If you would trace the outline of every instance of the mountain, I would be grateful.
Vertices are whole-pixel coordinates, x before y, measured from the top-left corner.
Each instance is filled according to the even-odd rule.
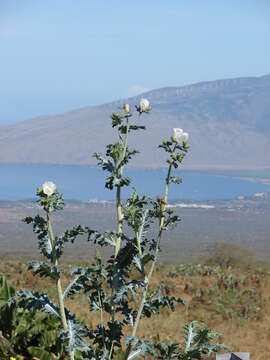
[[[133,106],[138,103],[141,97],[149,98],[153,109],[150,115],[146,114],[138,121],[147,126],[147,131],[142,131],[134,140],[131,135],[131,145],[137,147],[141,152],[133,162],[133,166],[150,167],[159,167],[164,165],[163,156],[156,148],[162,139],[170,135],[173,127],[180,127],[190,133],[190,153],[185,162],[186,168],[201,169],[250,169],[270,167],[270,74],[266,76],[230,79],[199,83],[181,87],[169,87],[153,90],[136,97],[128,99],[129,103]],[[0,127],[0,163],[95,164],[92,154],[96,151],[104,151],[105,144],[114,141],[114,134],[110,125],[110,115],[111,111],[117,111],[124,100],[103,105],[85,108],[49,117],[43,117],[25,121],[14,125]]]

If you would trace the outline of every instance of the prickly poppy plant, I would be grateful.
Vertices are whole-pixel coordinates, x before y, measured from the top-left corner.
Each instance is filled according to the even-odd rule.
[[[164,151],[167,156],[167,172],[164,182],[164,192],[153,199],[146,195],[139,196],[134,187],[129,198],[124,200],[122,196],[122,188],[131,186],[132,180],[125,176],[125,168],[138,151],[129,147],[129,138],[139,131],[146,130],[141,119],[151,111],[150,101],[142,98],[133,115],[130,104],[125,104],[120,111],[111,115],[112,126],[117,135],[117,141],[106,146],[105,154],[94,153],[97,163],[105,173],[105,187],[115,193],[115,206],[117,222],[115,228],[102,233],[86,226],[77,225],[61,234],[54,235],[52,220],[54,213],[63,209],[64,204],[63,197],[52,182],[45,182],[42,187],[37,189],[38,202],[44,211],[44,216],[27,217],[23,221],[32,225],[38,239],[38,245],[44,260],[29,262],[29,268],[35,275],[51,278],[55,283],[57,304],[50,300],[45,292],[41,294],[22,290],[9,300],[10,304],[15,303],[22,307],[45,312],[58,319],[62,327],[59,337],[64,349],[64,354],[60,354],[58,358],[83,359],[122,359],[129,360],[138,358],[173,359],[201,359],[204,355],[209,356],[223,346],[215,343],[218,335],[207,327],[195,322],[186,325],[184,329],[185,344],[158,342],[153,343],[149,340],[137,337],[138,326],[142,318],[153,316],[166,307],[173,311],[176,303],[185,305],[183,300],[168,295],[160,284],[155,290],[151,286],[151,279],[158,261],[164,232],[175,226],[180,218],[167,206],[170,183],[181,184],[181,178],[174,176],[173,171],[181,165],[189,149],[188,142],[188,134],[181,129],[173,129],[171,134],[159,146],[159,151]],[[73,279],[64,290],[61,283],[62,271],[60,261],[66,243],[72,243],[81,235],[86,235],[89,242],[102,248],[106,247],[111,249],[111,256],[105,262],[98,255],[88,267],[77,267],[72,270]],[[90,314],[99,313],[99,324],[95,327],[89,328],[65,307],[65,300],[80,292],[88,296]]]

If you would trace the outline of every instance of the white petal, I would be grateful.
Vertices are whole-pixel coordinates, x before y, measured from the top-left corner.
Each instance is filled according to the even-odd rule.
[[[182,143],[183,139],[182,141],[183,130],[180,128],[173,128],[174,136],[177,142],[178,143]]]
[[[183,130],[180,128],[173,128],[174,136],[176,136],[177,137],[182,135],[183,134]]]
[[[56,189],[56,185],[52,182],[50,181],[46,181],[42,186],[43,193],[47,195],[48,196],[50,196],[55,193]]]
[[[186,132],[185,131],[182,135],[182,139],[184,139],[181,141],[187,142],[189,138],[189,134]]]
[[[140,109],[142,112],[149,111],[151,108],[150,103],[147,99],[143,98],[140,101],[139,105]]]

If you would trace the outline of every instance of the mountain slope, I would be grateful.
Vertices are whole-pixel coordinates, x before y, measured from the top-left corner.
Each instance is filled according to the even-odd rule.
[[[171,87],[154,90],[137,97],[130,98],[129,102],[134,106],[142,96],[148,98],[151,102],[153,109],[152,114],[143,116],[141,121],[147,126],[147,131],[140,134],[132,145],[136,145],[142,152],[134,162],[134,166],[151,167],[163,166],[163,159],[160,151],[156,151],[156,147],[162,139],[170,134],[173,127],[181,127],[190,133],[190,140],[191,150],[186,162],[186,168],[221,169],[234,169],[270,167],[270,75],[259,77],[231,79],[200,83],[182,87]],[[94,164],[95,160],[91,156],[94,151],[103,151],[106,143],[113,141],[113,133],[110,126],[110,112],[117,111],[123,100],[113,103],[92,107],[85,108],[54,116],[39,118],[0,128],[0,163],[45,163],[68,164]]]

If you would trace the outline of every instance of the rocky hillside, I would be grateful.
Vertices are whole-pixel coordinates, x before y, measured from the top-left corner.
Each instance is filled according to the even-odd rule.
[[[191,152],[186,162],[186,168],[207,169],[234,169],[270,167],[270,75],[265,76],[222,80],[200,83],[182,87],[170,87],[153,90],[142,95],[151,101],[153,109],[152,114],[143,116],[142,121],[147,127],[147,132],[142,132],[132,145],[136,145],[142,153],[134,162],[134,166],[151,167],[158,167],[163,165],[163,160],[156,148],[163,138],[169,135],[173,127],[181,127],[190,133]],[[117,110],[125,100],[94,107],[89,107],[53,116],[38,118],[12,125],[0,127],[0,163],[43,163],[66,164],[94,164],[95,160],[91,156],[94,151],[102,151],[106,143],[113,141],[113,133],[110,126],[110,113]],[[141,96],[128,99],[132,105],[137,104]]]

